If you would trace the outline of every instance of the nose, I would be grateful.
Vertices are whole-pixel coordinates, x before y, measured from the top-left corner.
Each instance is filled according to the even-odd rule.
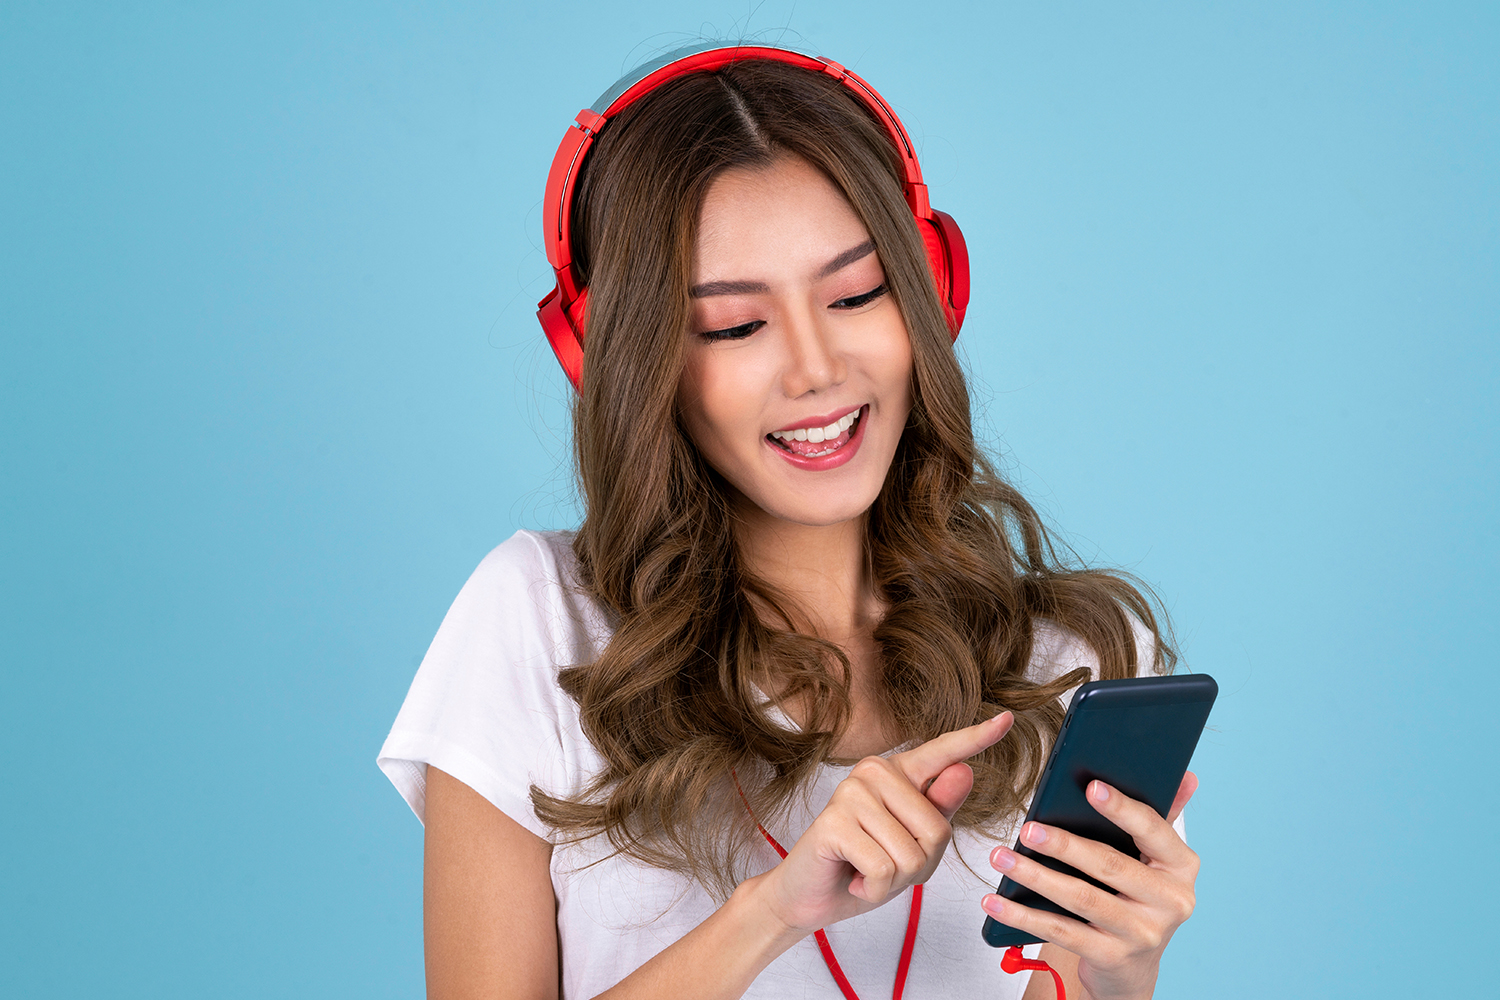
[[[815,307],[807,307],[789,315],[784,325],[786,353],[782,375],[783,391],[789,399],[827,390],[842,383],[847,378],[847,368],[844,357],[830,324]]]

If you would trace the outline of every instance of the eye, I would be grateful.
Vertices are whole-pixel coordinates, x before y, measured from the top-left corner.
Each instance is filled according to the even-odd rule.
[[[863,306],[888,293],[888,285],[882,284],[867,292],[842,299],[832,303],[832,308],[843,309],[855,309]]]
[[[711,331],[704,331],[700,335],[705,341],[714,342],[728,340],[738,340],[749,336],[765,325],[763,321],[757,320],[730,328]]]

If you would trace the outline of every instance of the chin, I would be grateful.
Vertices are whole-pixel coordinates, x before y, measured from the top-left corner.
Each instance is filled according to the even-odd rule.
[[[862,507],[836,512],[829,512],[824,504],[819,510],[800,509],[770,510],[765,512],[776,519],[807,527],[831,527],[864,517],[872,504],[867,504]]]
[[[799,491],[771,496],[746,496],[749,502],[774,519],[810,527],[827,527],[841,524],[863,517],[873,505],[878,496],[880,484],[876,483],[873,489],[862,483],[851,489],[840,488],[839,484],[831,484],[826,490],[804,494]]]

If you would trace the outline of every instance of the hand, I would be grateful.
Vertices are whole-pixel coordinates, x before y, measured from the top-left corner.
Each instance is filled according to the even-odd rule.
[[[974,726],[944,734],[909,751],[886,758],[872,756],[861,760],[835,790],[828,804],[777,867],[757,878],[757,891],[774,916],[786,929],[803,934],[875,908],[911,885],[929,879],[951,838],[951,819],[972,789],[973,772],[963,761],[995,744],[1009,729],[1014,719],[1008,712]]]
[[[991,852],[991,864],[1009,878],[1066,907],[1090,923],[1019,905],[990,893],[981,902],[986,912],[1001,922],[1041,938],[1079,956],[1078,978],[1094,1000],[1152,996],[1162,954],[1174,931],[1192,914],[1199,859],[1170,826],[1197,789],[1197,776],[1186,773],[1167,818],[1100,781],[1091,781],[1086,794],[1094,808],[1133,838],[1142,856],[1139,862],[1107,846],[1043,824],[1027,823],[1022,832],[1022,842],[1034,851],[1059,859],[1119,891],[1117,896],[1107,893],[1080,879],[1058,873],[1001,845]]]

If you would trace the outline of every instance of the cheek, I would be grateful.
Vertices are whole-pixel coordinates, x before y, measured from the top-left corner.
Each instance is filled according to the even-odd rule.
[[[703,406],[705,395],[701,370],[691,355],[685,365],[678,385],[677,404],[683,427],[690,441],[702,452],[704,446],[704,438],[708,431],[709,421]]]
[[[743,381],[733,377],[732,369],[711,351],[690,349],[679,385],[678,402],[685,429],[694,445],[723,474],[722,462],[732,451],[736,437],[745,435],[745,429],[755,417],[746,400]]]
[[[892,398],[910,405],[912,371],[913,365],[911,343],[904,324],[897,323],[887,334],[883,341],[883,348],[879,353],[875,376],[887,390],[893,394]]]

